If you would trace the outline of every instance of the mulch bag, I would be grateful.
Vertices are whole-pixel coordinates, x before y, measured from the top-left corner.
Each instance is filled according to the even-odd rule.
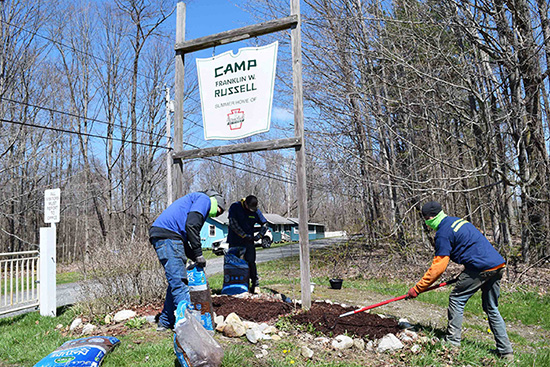
[[[232,295],[248,292],[249,276],[249,268],[246,261],[232,254],[229,253],[224,256],[224,281],[221,294]]]
[[[80,366],[95,367],[100,366],[105,356],[120,343],[120,340],[114,337],[104,336],[89,337],[71,340],[66,342],[54,351],[34,365],[34,367],[75,367]]]
[[[195,312],[197,312],[203,327],[212,332],[214,328],[213,310],[211,293],[204,269],[193,264],[187,268],[187,274],[190,297],[191,302],[188,307]]]
[[[201,322],[191,315],[189,311],[187,302],[183,301],[178,304],[176,312],[176,322],[174,330],[174,348],[178,361],[182,367],[220,367],[221,365],[224,353],[223,349],[206,329],[201,324]]]

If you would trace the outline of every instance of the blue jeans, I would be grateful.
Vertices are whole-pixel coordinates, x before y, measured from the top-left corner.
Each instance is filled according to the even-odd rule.
[[[167,328],[173,328],[175,323],[175,311],[178,304],[182,301],[190,302],[189,289],[188,287],[186,265],[187,259],[185,255],[184,246],[182,240],[155,238],[151,238],[151,242],[154,247],[158,257],[165,270],[165,274],[168,282],[168,287],[166,292],[166,296],[163,309],[159,318],[159,324]]]
[[[504,267],[494,271],[483,273],[465,270],[460,274],[458,282],[452,291],[449,298],[448,317],[448,326],[446,340],[453,345],[459,346],[461,341],[461,329],[465,305],[469,298],[480,289],[482,293],[482,306],[484,311],[487,315],[490,328],[495,338],[497,353],[502,354],[512,353],[512,348],[506,330],[506,325],[498,310],[498,300],[500,293],[500,280],[504,271]]]

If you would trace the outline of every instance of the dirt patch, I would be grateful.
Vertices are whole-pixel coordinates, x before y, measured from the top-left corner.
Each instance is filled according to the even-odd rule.
[[[214,310],[217,315],[222,315],[225,317],[234,312],[241,318],[248,321],[259,322],[265,322],[275,320],[281,315],[285,315],[290,313],[295,309],[292,305],[281,301],[258,298],[240,298],[228,296],[212,297]]]
[[[395,334],[401,331],[396,320],[391,318],[383,318],[377,315],[363,312],[345,317],[339,319],[339,315],[357,309],[352,307],[343,307],[339,305],[322,302],[317,302],[312,304],[311,310],[291,316],[291,320],[296,323],[307,326],[311,324],[315,330],[329,336],[334,335],[346,334],[358,337],[367,337],[371,339],[379,339],[389,333]]]

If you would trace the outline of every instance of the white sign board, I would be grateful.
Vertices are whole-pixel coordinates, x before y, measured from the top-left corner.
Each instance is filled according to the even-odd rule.
[[[44,203],[44,223],[58,223],[60,220],[60,190],[58,187],[57,189],[45,190]]]
[[[261,47],[249,47],[240,49],[236,55],[229,51],[214,57],[203,59],[196,59],[199,83],[205,140],[220,139],[226,140],[237,139],[268,131],[270,127],[278,45],[278,41],[269,45]]]

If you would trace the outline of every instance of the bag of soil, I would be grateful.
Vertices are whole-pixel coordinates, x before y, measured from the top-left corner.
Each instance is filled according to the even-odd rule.
[[[232,295],[248,292],[249,276],[249,268],[246,261],[232,254],[228,254],[224,256],[224,281],[221,293],[223,294]]]
[[[94,336],[67,341],[54,351],[34,365],[34,367],[56,367],[69,366],[74,367],[81,366],[96,367],[101,364],[105,355],[117,346],[121,341],[115,337],[103,336]]]
[[[222,362],[224,352],[222,348],[205,328],[201,324],[196,318],[191,315],[187,307],[187,303],[183,301],[178,306],[176,313],[176,324],[174,330],[174,348],[178,361],[182,367],[220,367]]]
[[[213,310],[211,292],[206,277],[206,275],[203,268],[198,267],[193,264],[187,268],[187,273],[189,290],[191,303],[188,307],[201,315],[199,317],[202,325],[205,329],[213,332],[214,329],[213,324],[214,323],[213,316]]]

